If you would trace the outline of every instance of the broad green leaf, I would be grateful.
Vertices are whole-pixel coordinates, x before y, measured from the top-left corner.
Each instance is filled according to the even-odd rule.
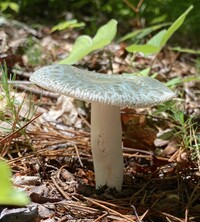
[[[160,48],[155,46],[146,44],[144,45],[136,45],[134,44],[129,46],[125,49],[129,52],[140,52],[144,54],[145,55],[147,55],[157,53],[160,51]]]
[[[77,28],[85,26],[85,23],[84,22],[80,22],[80,23],[75,19],[68,21],[63,21],[59,23],[53,27],[52,28],[52,32],[56,31],[60,31],[64,30],[68,28]]]
[[[20,191],[16,189],[12,186],[11,177],[11,171],[7,164],[3,161],[0,161],[0,176],[1,174],[0,181],[0,205],[14,205],[23,206],[29,203],[30,201],[26,194],[22,191]]]
[[[186,53],[193,54],[200,54],[200,50],[195,50],[186,48],[176,47],[171,47],[168,49],[175,51]]]
[[[174,87],[180,84],[187,82],[196,81],[200,81],[200,77],[198,76],[192,76],[184,78],[177,77],[172,79],[168,81],[165,85],[169,87]]]
[[[0,8],[2,12],[6,10],[7,10],[8,6],[9,7],[8,3],[4,2],[3,1],[0,5]]]
[[[17,13],[19,12],[19,5],[17,3],[13,2],[9,2],[9,7],[14,11]]]
[[[75,63],[80,60],[85,56],[94,51],[98,49],[100,49],[109,44],[114,38],[116,34],[117,28],[117,21],[113,19],[106,24],[99,28],[96,34],[93,39],[90,37],[86,35],[81,36],[77,38],[70,54],[67,58],[59,62],[61,64],[68,64],[70,65]]]
[[[162,30],[152,37],[147,43],[149,45],[156,46],[154,47],[159,47],[161,51],[161,46],[162,48],[161,43],[163,39],[163,38],[165,35],[167,31],[165,29],[163,30]]]
[[[193,5],[191,5],[176,21],[170,26],[165,35],[161,43],[162,46],[164,46],[169,39],[180,26],[181,26],[189,12],[193,9]]]
[[[69,56],[65,59],[60,62],[60,64],[73,64],[80,60],[86,55],[89,53],[92,46],[92,40],[89,36],[85,35],[83,35],[77,38],[72,50]]]
[[[0,2],[0,7],[2,12],[7,10],[9,8],[16,12],[17,14],[19,11],[19,5],[17,3],[13,2],[2,2],[1,4]]]
[[[113,19],[105,25],[99,28],[96,34],[93,39],[93,45],[92,50],[95,50],[103,47],[109,44],[114,38],[116,34],[117,30],[117,21]]]
[[[174,78],[170,80],[166,83],[164,84],[167,86],[172,88],[180,84],[182,81],[180,77],[175,77],[177,78]]]
[[[124,41],[131,38],[137,37],[137,39],[141,39],[143,38],[152,32],[157,30],[163,27],[168,26],[172,23],[164,23],[162,24],[156,25],[146,28],[137,30],[127,34],[118,41],[121,41],[119,42]]]

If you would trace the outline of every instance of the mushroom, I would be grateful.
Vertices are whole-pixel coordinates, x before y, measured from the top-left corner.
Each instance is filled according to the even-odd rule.
[[[44,67],[31,74],[30,81],[45,89],[52,91],[78,99],[91,102],[91,146],[93,158],[96,184],[96,188],[106,185],[119,191],[121,190],[123,181],[123,169],[122,134],[120,115],[120,108],[143,108],[153,106],[173,98],[176,95],[162,83],[149,77],[126,75],[122,75],[102,74],[80,69],[69,65],[58,64]]]

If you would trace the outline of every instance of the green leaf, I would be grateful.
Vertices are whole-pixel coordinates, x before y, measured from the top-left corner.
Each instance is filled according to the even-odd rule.
[[[125,49],[127,49],[127,51],[132,52],[140,52],[144,54],[145,55],[147,55],[157,53],[161,50],[161,42],[166,32],[166,30],[161,30],[161,31],[151,38],[147,43],[148,44],[138,45],[134,45],[136,44],[131,45]]]
[[[162,46],[164,46],[169,39],[180,26],[181,26],[189,12],[193,9],[193,5],[191,5],[176,21],[170,26],[165,35],[161,43]]]
[[[72,50],[69,56],[65,59],[59,62],[61,64],[73,64],[80,60],[86,55],[89,53],[93,43],[91,38],[89,36],[83,35],[77,38]]]
[[[172,88],[180,84],[182,81],[180,77],[176,77],[170,80],[166,83],[164,84],[167,86]]]
[[[52,27],[52,32],[56,31],[60,31],[64,30],[68,28],[77,28],[85,26],[85,23],[83,22],[77,23],[79,22],[75,19],[68,21],[63,21]]]
[[[162,30],[152,37],[147,43],[147,44],[157,47],[159,47],[161,51],[161,47],[162,47],[161,44],[161,43],[163,39],[163,38],[165,35],[167,31],[165,29],[163,30]]]
[[[157,53],[160,51],[160,48],[155,46],[146,44],[144,45],[136,45],[134,44],[129,46],[125,49],[129,52],[140,52],[144,54],[145,55],[147,55]]]
[[[8,3],[4,2],[0,4],[0,8],[3,13],[5,10],[7,10],[8,6],[9,7]]]
[[[19,12],[19,5],[17,3],[13,2],[9,2],[9,7],[14,11],[17,13]]]
[[[19,11],[19,5],[17,3],[13,2],[2,2],[1,4],[0,2],[0,7],[2,12],[7,10],[9,8],[13,10],[14,12],[18,13]]]
[[[29,203],[30,201],[26,194],[22,191],[20,191],[16,189],[12,186],[11,177],[11,171],[7,164],[3,161],[0,161],[0,173],[1,177],[0,182],[0,204],[3,205],[14,205],[23,206]]]
[[[133,32],[127,34],[119,40],[119,42],[124,41],[131,38],[137,37],[137,39],[141,39],[143,38],[152,32],[157,30],[163,27],[170,25],[172,23],[164,23],[162,24],[156,25],[146,28],[137,30]]]
[[[200,54],[200,50],[195,50],[187,48],[175,47],[171,47],[168,49],[175,51],[186,53],[193,54]]]
[[[133,32],[127,34],[118,41],[120,42],[125,41],[125,40],[136,37],[138,35],[143,32],[143,30],[147,32],[149,34],[151,32],[150,29],[146,28],[146,30],[142,29],[144,30],[139,29],[141,30],[136,30]]]
[[[193,81],[200,81],[200,77],[198,76],[189,76],[191,77],[179,78],[181,77],[176,77],[168,81],[165,85],[169,87],[173,87],[172,88],[180,84]]]
[[[98,49],[100,49],[109,44],[114,38],[116,34],[117,28],[117,21],[113,19],[106,24],[99,28],[96,34],[93,39],[90,37],[86,35],[81,36],[77,38],[70,54],[67,58],[59,62],[61,64],[73,64],[80,60],[85,56],[94,51]]]
[[[93,39],[93,45],[92,50],[95,50],[103,47],[111,43],[111,42],[114,38],[116,34],[117,30],[117,21],[113,19],[112,19],[105,25],[99,28],[96,34]]]

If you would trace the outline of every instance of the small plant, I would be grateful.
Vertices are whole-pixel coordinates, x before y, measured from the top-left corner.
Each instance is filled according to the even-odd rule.
[[[175,132],[175,136],[179,143],[180,149],[180,153],[182,152],[189,151],[190,153],[190,157],[193,162],[197,164],[198,168],[198,172],[200,173],[200,137],[198,133],[197,132],[198,127],[197,123],[193,120],[195,118],[193,117],[186,117],[182,111],[175,109],[171,109],[173,114],[173,118],[175,122],[174,130]]]
[[[192,117],[188,117],[187,119],[183,111],[179,109],[175,106],[172,106],[170,110],[172,114],[171,115],[172,119],[173,118],[174,123],[175,137],[178,138],[180,146],[183,150],[187,150],[188,148],[192,146],[191,135],[191,131],[194,130],[195,125],[192,120]]]
[[[38,108],[33,108],[34,104],[31,101],[31,97],[27,97],[27,95],[22,93],[16,93],[13,88],[13,84],[9,84],[9,81],[13,82],[14,82],[15,78],[15,75],[9,80],[6,65],[0,67],[1,74],[0,85],[0,104],[1,102],[0,111],[0,129],[2,134],[6,135],[10,133],[14,132],[18,130],[21,131],[17,133],[17,137],[23,134],[25,136],[24,130],[19,130],[24,128],[24,125],[26,125],[32,117],[34,115],[35,111]],[[13,137],[11,137],[3,143],[2,144],[0,140],[0,148],[1,156],[5,156],[8,150],[7,144],[8,146],[13,138]]]
[[[144,75],[147,76],[151,73],[152,66],[156,59],[158,54],[163,48],[174,33],[180,28],[189,12],[193,9],[193,6],[190,6],[171,26],[167,29],[168,30],[164,29],[159,32],[150,39],[147,43],[142,45],[138,44],[133,44],[129,46],[126,48],[128,52],[136,53],[137,52],[143,53],[146,56],[150,55],[155,54],[155,58],[147,69],[143,70],[141,70],[138,74]],[[200,80],[200,77],[196,76],[192,76],[194,77],[181,78],[177,77],[172,79],[166,83],[167,86],[172,88],[184,82],[186,82]],[[154,77],[158,74],[154,73],[151,77],[156,78]]]
[[[15,107],[15,99],[14,95],[11,95],[12,87],[12,85],[10,84],[8,84],[8,77],[7,68],[5,64],[2,68],[1,66],[1,74],[2,72],[1,79],[1,86],[0,84],[1,90],[1,98],[2,102],[1,103],[2,105],[1,110],[2,108],[1,113],[4,111],[5,112],[7,108],[11,111],[12,115],[12,119],[14,116],[15,118],[17,117],[17,113]],[[14,80],[15,78],[15,76],[12,76],[14,77],[10,80]]]
[[[166,30],[167,29],[162,30],[150,39],[147,43],[148,44],[140,45],[134,45],[136,44],[131,45],[126,48],[128,52],[140,52],[144,54],[144,55],[148,55],[152,54],[159,53],[164,46],[165,46],[167,42],[171,37],[183,23],[185,19],[188,14],[193,8],[193,6],[190,6],[172,25]]]
[[[117,29],[117,21],[112,18],[105,26],[100,27],[93,39],[86,35],[79,36],[76,40],[71,52],[69,56],[65,59],[60,62],[62,64],[74,64],[85,56],[96,50],[104,47],[110,43],[116,35]],[[131,45],[126,48],[128,52],[140,52],[146,55],[154,54],[158,54],[161,50],[166,44],[169,39],[180,26],[181,26],[189,12],[193,9],[193,6],[190,6],[171,26],[167,29],[162,30],[150,39],[147,43],[143,45],[135,44]],[[170,24],[167,23],[155,26],[134,33],[130,33],[120,40],[125,40],[138,35],[141,34],[144,36],[157,29],[159,29],[164,26],[169,25]],[[151,66],[149,70],[151,72]]]
[[[191,155],[190,156],[193,161],[197,163],[200,173],[200,136],[198,133],[197,129],[199,130],[198,124],[195,120],[193,116],[187,116],[184,112],[182,107],[181,109],[181,104],[176,104],[172,101],[169,101],[169,102],[159,105],[154,113],[154,114],[163,113],[163,112],[168,113],[168,118],[173,126],[171,131],[169,133],[168,131],[162,135],[162,139],[172,140],[174,139],[176,140],[179,147],[179,151],[180,153],[184,152],[189,151]]]

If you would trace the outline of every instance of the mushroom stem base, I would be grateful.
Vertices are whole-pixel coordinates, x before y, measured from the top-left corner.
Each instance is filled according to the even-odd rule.
[[[116,106],[113,106],[95,102],[93,102],[91,106],[91,142],[92,152],[94,164],[95,177],[96,181],[96,188],[106,185],[109,187],[113,188],[115,187],[117,191],[120,191],[122,187],[123,177],[123,167],[124,167],[123,163],[122,142],[122,135],[120,113],[120,108]]]

